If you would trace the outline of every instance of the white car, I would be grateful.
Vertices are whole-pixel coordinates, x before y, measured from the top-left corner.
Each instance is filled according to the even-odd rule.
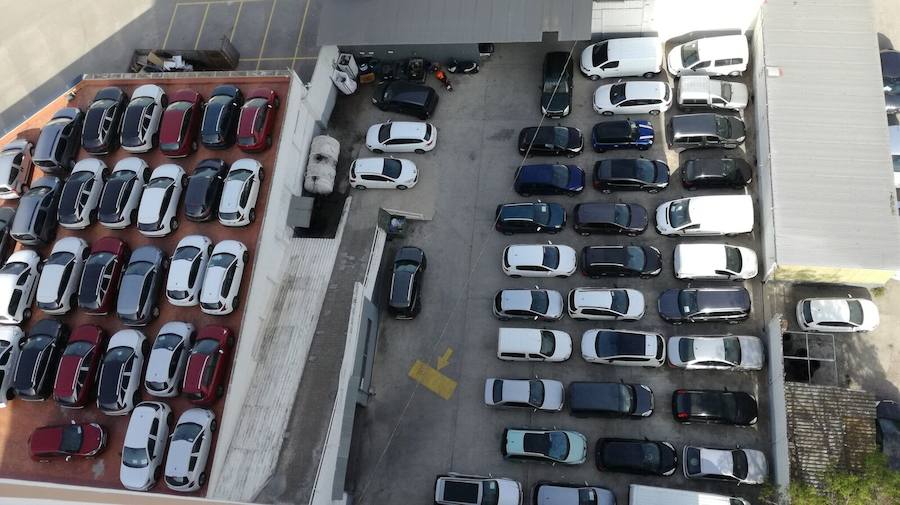
[[[62,190],[58,207],[58,222],[60,226],[69,229],[83,229],[89,226],[95,218],[103,189],[106,170],[106,164],[100,160],[93,158],[85,158],[76,163],[70,175],[66,180]]]
[[[88,244],[80,238],[74,237],[65,237],[55,243],[50,254],[44,263],[36,294],[36,305],[44,312],[51,315],[60,315],[68,312],[77,305],[78,288],[85,262],[90,253]]]
[[[544,245],[538,244],[536,245],[511,245],[505,248],[503,253],[502,266],[503,272],[507,275],[514,278],[525,277],[557,277],[564,278],[573,274],[576,270],[576,251],[569,246],[548,244]]]
[[[582,287],[571,290],[568,295],[568,311],[571,318],[578,320],[611,320],[636,321],[643,317],[645,308],[644,295],[639,291],[634,289],[614,288],[600,288]]]
[[[502,321],[513,319],[526,319],[548,321],[557,321],[562,317],[564,310],[564,302],[561,295],[557,290],[537,289],[507,289],[499,290],[494,297],[493,310],[495,316]]]
[[[230,313],[238,307],[239,303],[238,294],[246,261],[249,255],[246,247],[240,242],[233,240],[223,240],[215,246],[208,262],[201,289],[200,300],[201,311],[207,314],[216,315],[225,315]]]
[[[410,122],[400,121],[375,124],[370,127],[366,136],[366,145],[368,149],[377,154],[389,152],[404,153],[422,153],[433,150],[436,145],[436,139],[437,133],[436,129],[432,124],[423,122]]]
[[[140,202],[138,214],[138,229],[143,235],[151,237],[160,237],[165,236],[178,229],[177,211],[181,193],[187,181],[185,171],[178,165],[169,163],[159,166],[153,172],[149,181],[144,189]]]
[[[103,357],[98,377],[97,394],[97,406],[104,413],[111,416],[126,415],[133,410],[140,397],[140,390],[142,373],[144,369],[146,336],[141,331],[130,329],[123,329],[112,335],[109,340],[106,352]]]
[[[702,243],[695,244],[677,244],[674,251],[674,268],[676,278],[683,279],[726,280],[740,281],[754,278],[758,272],[758,264],[757,255],[752,249],[724,244]]]
[[[36,251],[24,249],[16,252],[9,256],[6,262],[0,270],[0,324],[19,324],[31,317],[31,305],[34,299],[40,273],[41,259]]]
[[[0,153],[0,199],[17,199],[27,190],[27,185],[30,179],[33,165],[31,161],[31,155],[33,151],[33,145],[25,139],[17,139],[6,145]]]
[[[22,339],[25,337],[24,332],[17,326],[0,326],[0,408],[6,407],[8,402],[14,398],[15,394],[15,389],[13,385],[13,381],[16,367],[21,350]]]
[[[150,180],[150,168],[146,161],[135,157],[128,157],[117,162],[103,189],[100,199],[98,219],[103,226],[112,229],[123,229],[137,222],[137,210],[143,194],[145,184]]]
[[[487,477],[450,472],[449,474],[438,475],[435,484],[434,505],[522,505],[522,487],[520,483],[512,479],[499,477]],[[467,498],[465,503],[460,503],[461,493]]]
[[[582,358],[591,363],[608,364],[626,366],[633,366],[660,367],[665,361],[665,340],[662,335],[650,332],[628,331],[609,329],[590,329],[583,334],[581,344]]]
[[[192,408],[181,414],[173,431],[166,460],[164,481],[169,489],[182,492],[189,492],[198,490],[206,483],[207,477],[206,468],[210,451],[217,425],[215,415],[211,410],[200,408]]]
[[[151,395],[159,397],[174,397],[178,395],[187,360],[195,335],[195,328],[193,324],[180,321],[170,321],[161,327],[153,343],[148,360],[144,381],[145,390]]]
[[[685,75],[708,75],[712,76],[723,75],[737,76],[746,70],[749,60],[749,45],[746,37],[740,33],[735,35],[715,36],[696,39],[677,46],[670,50],[667,59],[669,72],[674,76],[679,77]]]
[[[656,209],[656,228],[661,235],[683,236],[709,236],[734,235],[753,232],[754,214],[752,197],[748,195],[710,195],[673,200],[662,204]]]
[[[246,158],[235,161],[231,166],[225,178],[218,210],[218,219],[221,224],[231,227],[241,227],[254,222],[256,217],[255,208],[260,190],[261,184],[264,179],[263,167],[259,162],[253,159]]]
[[[541,379],[521,380],[492,378],[488,378],[485,383],[484,394],[484,401],[487,406],[500,407],[521,407],[553,412],[559,412],[563,406],[565,395],[564,385],[560,381]]]
[[[189,235],[179,241],[171,258],[166,285],[166,297],[170,304],[177,306],[196,306],[199,302],[199,296],[206,270],[207,264],[213,249],[212,241],[208,237],[201,235]]]
[[[129,420],[123,446],[120,470],[120,482],[127,489],[138,491],[146,491],[154,486],[159,475],[157,468],[161,468],[173,418],[173,414],[169,406],[161,402],[142,402],[133,411]]]
[[[729,481],[746,484],[764,484],[768,477],[768,468],[765,456],[761,451],[748,449],[738,449],[732,450],[685,446],[683,452],[683,468],[685,477],[690,479],[705,478]]]
[[[416,186],[418,175],[417,167],[413,162],[405,159],[385,158],[360,158],[351,162],[349,179],[351,187],[362,190],[370,188],[377,189],[395,189],[403,190]]]
[[[598,87],[594,94],[593,101],[593,107],[595,111],[605,116],[610,116],[616,114],[646,114],[657,115],[668,110],[672,103],[672,91],[667,83],[656,81],[628,81],[602,85]]]
[[[799,301],[796,308],[797,319],[801,329],[805,331],[840,332],[867,332],[876,329],[880,321],[879,308],[870,300],[859,298],[809,298]]]
[[[675,367],[687,369],[747,371],[752,370],[762,370],[765,354],[762,342],[758,337],[725,335],[727,336],[674,336],[669,338],[668,353],[669,363]]]
[[[627,38],[609,39],[587,46],[583,51],[580,57],[580,68],[583,74],[593,81],[603,78],[630,76],[642,76],[646,78],[651,78],[662,70],[663,50],[663,43],[658,37],[629,37]]]
[[[557,330],[522,328],[500,328],[498,332],[497,357],[502,360],[513,361],[562,362],[568,360],[571,355],[572,347],[572,340],[569,334],[563,331]]]
[[[147,84],[135,89],[123,115],[120,133],[120,146],[126,151],[133,153],[143,153],[152,149],[158,142],[158,132],[163,112],[167,104],[167,98],[163,89],[157,85]]]

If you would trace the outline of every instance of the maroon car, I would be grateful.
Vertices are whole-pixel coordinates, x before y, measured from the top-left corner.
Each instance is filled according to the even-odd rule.
[[[88,324],[77,327],[71,334],[58,366],[53,393],[54,400],[62,407],[75,408],[82,408],[89,401],[94,385],[101,356],[105,347],[106,333],[98,326]]]
[[[182,389],[192,403],[202,406],[211,406],[224,392],[224,383],[234,341],[234,337],[231,330],[223,326],[209,325],[200,330],[189,355],[185,372]]]
[[[200,106],[202,102],[202,98],[200,94],[192,90],[180,90],[169,96],[170,102],[162,116],[159,132],[159,148],[164,155],[171,158],[178,158],[188,156],[198,148],[196,139],[201,113]]]
[[[74,457],[86,458],[95,456],[100,453],[106,448],[107,440],[107,432],[104,427],[96,423],[84,423],[76,424],[73,420],[71,424],[36,428],[29,438],[29,447],[31,459],[47,463],[50,459],[64,457],[67,461]]]
[[[242,106],[238,123],[237,138],[238,147],[245,152],[255,152],[264,150],[271,145],[271,134],[274,123],[275,111],[279,106],[280,102],[275,90],[262,88],[254,90],[246,96],[244,105]]]
[[[95,241],[92,246],[90,255],[84,266],[79,288],[78,303],[79,307],[90,314],[100,315],[109,313],[114,306],[115,298],[123,268],[127,263],[129,252],[128,246],[120,239],[109,236]]]

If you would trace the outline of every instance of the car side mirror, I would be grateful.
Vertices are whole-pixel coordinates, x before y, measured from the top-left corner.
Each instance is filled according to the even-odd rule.
[[[219,349],[218,352],[220,354],[224,354],[224,350],[223,349]]]
[[[68,462],[72,460],[72,456],[66,456],[64,460]]]
[[[533,320],[536,321],[540,320],[539,319],[539,317],[538,316],[534,316]]]
[[[542,229],[543,228],[539,226],[535,229],[538,231],[541,231]]]

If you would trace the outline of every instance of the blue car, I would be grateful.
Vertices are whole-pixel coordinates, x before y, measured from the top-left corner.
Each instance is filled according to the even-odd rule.
[[[654,138],[654,132],[651,122],[644,120],[617,120],[598,123],[592,128],[592,145],[594,150],[601,153],[611,149],[636,148],[640,150],[647,150],[652,146]]]
[[[555,195],[562,194],[573,196],[579,193],[583,190],[585,182],[585,173],[580,167],[573,165],[551,164],[537,164],[535,165],[524,165],[517,171],[514,187],[515,191],[522,196],[541,195]]]

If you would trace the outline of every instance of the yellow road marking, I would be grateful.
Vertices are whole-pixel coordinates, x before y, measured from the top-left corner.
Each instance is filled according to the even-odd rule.
[[[444,399],[449,400],[452,396],[457,386],[457,382],[453,380],[421,360],[416,360],[409,372],[409,377],[418,382],[432,392]]]
[[[180,4],[176,3],[174,7],[168,28],[161,48],[165,50],[173,26],[177,11]]]
[[[446,367],[449,363],[451,357],[453,353],[452,347],[448,347],[442,356],[438,358],[437,363],[437,369],[440,370]]]
[[[233,42],[236,30],[241,13],[244,4],[242,1],[239,5],[234,21],[231,33],[229,39],[232,43]]]
[[[258,57],[262,58],[270,28],[275,8],[277,4],[277,0],[273,0],[269,15],[262,42]],[[258,59],[256,66],[256,70],[259,70],[260,64],[261,63]]]
[[[203,17],[196,37],[194,49],[198,49],[200,40],[205,24],[209,10],[211,4],[207,4],[205,8]]]

